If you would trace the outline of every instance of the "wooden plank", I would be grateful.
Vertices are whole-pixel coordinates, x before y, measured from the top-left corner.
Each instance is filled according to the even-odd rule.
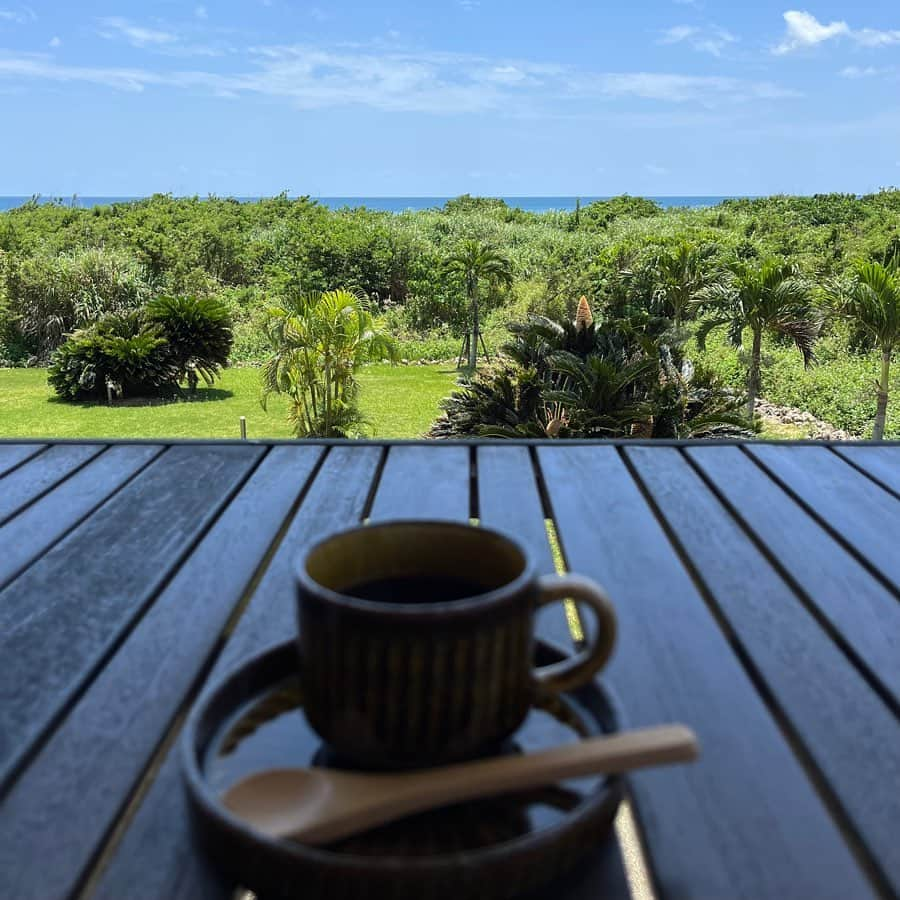
[[[900,555],[897,551],[897,536],[900,532],[900,501],[828,449],[821,447],[799,447],[749,444],[746,450],[788,487],[805,504],[900,590]]]
[[[221,633],[323,452],[320,448],[284,446],[273,448],[116,653],[0,803],[0,866],[9,895],[22,899],[71,896],[84,877],[134,785],[139,780],[159,742],[219,643]]]
[[[482,524],[507,533],[528,548],[541,575],[555,573],[555,566],[547,534],[543,507],[535,477],[529,449],[525,447],[505,446],[481,446],[476,450],[479,518]],[[543,609],[539,615],[539,633],[563,649],[569,649],[573,643],[563,604],[555,604]]]
[[[22,508],[26,506],[105,449],[103,445],[62,445],[54,446],[15,469],[3,478],[0,488],[0,524],[2,524]]]
[[[466,448],[425,447],[421,448],[394,447],[390,451],[371,512],[371,520],[399,518],[450,518],[469,521],[469,457]],[[483,523],[512,533],[529,544],[543,572],[554,572],[554,566],[546,533],[543,511],[528,450],[522,447],[481,447],[477,451],[479,514]],[[595,857],[579,874],[574,890],[612,898],[630,896],[620,854],[611,850]],[[548,618],[542,619],[540,632],[564,648],[572,643],[561,605],[547,610]],[[415,492],[397,489],[398,485],[417,485]]]
[[[655,883],[662,896],[685,898],[861,898],[874,894],[710,612],[614,447],[541,447],[538,455],[564,549],[572,568],[605,584],[617,605],[621,638],[605,677],[619,698],[629,727],[681,720],[697,730],[703,757],[695,764],[643,772],[629,778]]]
[[[10,580],[117,490],[162,451],[162,445],[121,445],[112,447],[52,489],[39,500],[0,527],[0,587],[5,586]]]
[[[3,682],[0,691],[0,783],[6,783],[14,769],[62,711],[71,705],[109,654],[140,617],[170,571],[212,523],[227,500],[263,454],[263,448],[246,445],[177,446],[163,454],[98,512],[67,536],[0,593],[0,655],[5,661]]]
[[[468,447],[428,447],[394,446],[389,451],[370,516],[373,521],[389,519],[420,518],[468,521],[470,516],[470,472],[469,451]]]
[[[865,472],[870,477],[896,494],[900,494],[900,447],[894,446],[867,446],[843,445],[837,444],[833,448],[837,453]]]
[[[676,448],[644,448],[625,450],[643,482],[750,661],[845,812],[853,830],[868,848],[869,858],[894,893],[900,895],[900,846],[896,831],[900,818],[900,791],[884,791],[885,785],[900,784],[900,722],[818,623]],[[764,505],[779,488],[772,483],[756,495],[755,503]],[[809,555],[818,559],[824,548],[808,546]]]
[[[0,478],[12,470],[44,449],[45,444],[0,444]]]
[[[808,604],[814,607],[858,657],[870,675],[900,706],[900,605],[895,597],[764,472],[736,447],[697,447],[686,449],[687,455],[731,506],[731,512],[749,528],[805,594]]]
[[[242,659],[288,637],[296,628],[293,579],[293,564],[304,548],[330,533],[360,522],[381,454],[378,448],[344,446],[331,449],[249,604],[217,662],[207,683],[216,681]],[[230,885],[224,885],[193,842],[181,778],[178,746],[168,752],[158,774],[120,842],[110,850],[108,862],[93,878],[87,895],[94,898],[152,900],[163,897],[173,900],[218,900],[229,895]]]
[[[556,570],[547,535],[545,517],[529,449],[525,447],[502,446],[480,446],[476,453],[479,518],[483,524],[506,533],[528,548],[540,574],[552,574]]]

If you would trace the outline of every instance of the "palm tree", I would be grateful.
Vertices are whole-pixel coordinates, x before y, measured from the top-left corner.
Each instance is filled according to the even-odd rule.
[[[468,357],[469,367],[474,370],[477,362],[478,343],[481,336],[479,320],[479,285],[483,279],[494,285],[510,287],[513,281],[512,266],[510,260],[486,244],[476,240],[468,240],[463,242],[458,251],[445,261],[445,271],[449,274],[457,275],[463,279],[470,309],[471,329],[468,339]]]
[[[660,308],[661,313],[672,318],[676,330],[680,327],[690,305],[711,282],[713,276],[706,264],[711,254],[708,248],[699,248],[687,241],[682,241],[672,248],[662,250],[656,255],[652,266],[656,284],[653,295],[654,301]]]
[[[884,264],[872,261],[857,263],[854,268],[854,278],[849,288],[830,288],[827,293],[836,302],[839,312],[845,316],[871,340],[875,347],[881,351],[881,367],[880,378],[877,384],[877,406],[873,434],[873,440],[883,440],[889,394],[890,365],[894,349],[900,342],[900,262],[895,258]]]
[[[710,315],[700,323],[696,337],[701,350],[705,349],[705,340],[710,331],[720,326],[727,326],[730,339],[734,346],[741,347],[744,329],[749,328],[753,337],[748,366],[747,391],[747,415],[752,419],[761,387],[761,343],[764,332],[784,335],[793,341],[802,355],[806,367],[814,361],[813,349],[822,321],[811,305],[811,289],[794,265],[775,259],[769,259],[755,265],[740,262],[733,265],[727,278],[704,288],[694,302],[701,304]]]
[[[345,437],[357,431],[362,422],[357,403],[358,395],[357,371],[364,362],[385,358],[396,361],[397,353],[394,341],[378,327],[367,307],[365,299],[345,290],[286,297],[280,306],[268,309],[265,330],[274,351],[262,369],[262,408],[271,394],[286,394],[291,402],[290,420],[298,437]]]

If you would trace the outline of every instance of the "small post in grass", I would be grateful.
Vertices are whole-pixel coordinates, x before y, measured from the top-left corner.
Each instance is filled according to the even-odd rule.
[[[241,440],[247,440],[246,421],[246,416],[240,416],[240,430]]]

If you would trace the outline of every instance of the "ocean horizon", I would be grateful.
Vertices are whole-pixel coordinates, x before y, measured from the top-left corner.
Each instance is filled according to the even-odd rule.
[[[398,213],[437,208],[455,197],[311,197],[331,209],[354,208],[364,207],[371,210]],[[529,212],[573,211],[578,201],[583,205],[600,200],[611,200],[611,196],[509,196],[501,197],[509,206]],[[138,202],[146,197],[86,196],[63,197],[52,195],[35,195],[40,203],[86,208],[122,203]],[[697,208],[715,206],[726,200],[744,198],[748,195],[694,196],[649,196],[645,198],[656,202],[664,208]],[[0,212],[16,208],[30,201],[30,196],[0,196]],[[240,202],[255,202],[266,198],[258,197],[234,197]]]

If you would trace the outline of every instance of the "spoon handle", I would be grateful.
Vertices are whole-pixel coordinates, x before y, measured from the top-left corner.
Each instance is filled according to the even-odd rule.
[[[418,774],[396,776],[398,791],[393,800],[402,802],[406,813],[416,811],[407,804],[415,802],[417,796],[425,808],[443,803],[456,802],[542,786],[569,778],[591,775],[619,773],[644,767],[691,761],[697,758],[700,749],[695,734],[684,725],[663,725],[592,738],[535,754],[516,757],[506,756],[429,770],[426,781]]]

